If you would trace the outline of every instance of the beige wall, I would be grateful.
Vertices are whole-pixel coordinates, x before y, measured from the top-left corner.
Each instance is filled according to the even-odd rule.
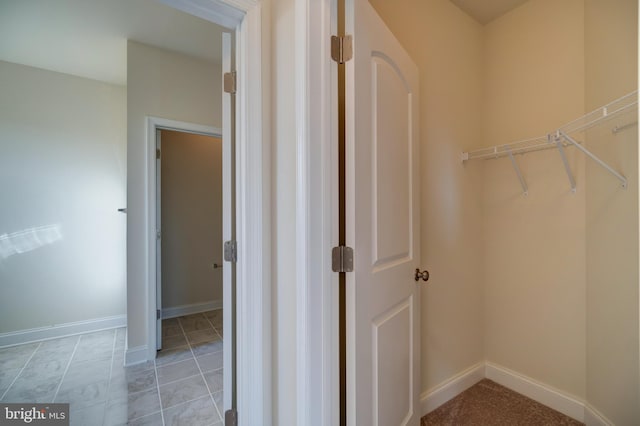
[[[639,346],[638,271],[638,129],[636,125],[615,135],[611,133],[612,126],[637,122],[636,111],[590,131],[587,136],[587,147],[629,179],[629,189],[621,190],[617,180],[591,161],[587,163],[586,235],[587,279],[587,348],[586,382],[588,403],[616,425],[640,425],[640,395]],[[588,111],[637,89],[638,53],[638,3],[634,0],[586,0],[586,104]]]
[[[584,156],[575,149],[566,149],[578,191],[573,195],[558,150],[532,153],[516,157],[529,188],[529,195],[525,197],[509,158],[484,161],[484,235],[485,273],[484,277],[485,351],[487,361],[506,367],[567,393],[583,398],[585,394],[585,199]],[[584,114],[584,8],[582,0],[532,0],[489,24],[485,28],[484,59],[483,145],[491,146],[543,135]]]
[[[126,91],[125,87],[26,66],[0,61],[0,255],[0,334],[35,328],[123,315],[126,311],[125,242],[125,216],[116,210],[125,206],[126,190]]]
[[[222,268],[213,269],[213,264],[222,265],[223,244],[222,233],[222,142],[220,138],[174,131],[161,130],[161,157],[162,265],[162,309],[205,303],[222,304]]]
[[[460,158],[461,152],[482,143],[480,114],[482,95],[482,27],[447,0],[408,0],[400,2],[372,0],[372,4],[418,65],[420,73],[421,150],[421,231],[422,267],[430,270],[431,278],[423,287],[421,303],[422,351],[422,390],[426,391],[484,359],[483,338],[483,258],[482,185],[480,164],[470,163],[463,167]]]
[[[128,93],[127,98],[128,139],[127,148],[127,249],[127,292],[128,348],[139,348],[147,345],[147,320],[144,309],[148,299],[146,284],[148,277],[148,243],[149,239],[145,206],[147,185],[146,134],[146,116],[152,116],[216,127],[221,127],[221,66],[165,50],[130,41],[128,45],[127,62]]]

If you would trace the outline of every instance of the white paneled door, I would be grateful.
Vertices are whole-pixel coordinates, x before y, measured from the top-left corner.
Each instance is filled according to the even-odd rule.
[[[354,56],[346,65],[346,120],[347,244],[354,248],[354,272],[347,275],[347,416],[349,425],[395,426],[400,425],[418,425],[420,420],[419,398],[420,386],[420,285],[414,279],[415,271],[419,266],[419,204],[418,71],[416,66],[371,6],[367,0],[346,0],[346,34],[353,34]]]

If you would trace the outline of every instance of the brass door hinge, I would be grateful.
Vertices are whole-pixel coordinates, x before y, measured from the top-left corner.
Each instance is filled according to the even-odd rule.
[[[237,411],[234,409],[230,409],[225,412],[225,425],[228,426],[237,426],[238,424]]]
[[[353,256],[354,252],[351,247],[343,246],[337,246],[332,249],[332,270],[335,272],[353,272]]]
[[[347,35],[343,36],[331,36],[331,55],[333,60],[339,64],[343,64],[352,59],[353,55],[353,41],[351,35]]]
[[[237,76],[235,71],[231,71],[233,72],[224,73],[223,82],[224,87],[224,91],[225,93],[234,94],[236,93],[237,83]]]
[[[235,263],[237,262],[237,243],[235,240],[232,240],[224,242],[224,246],[223,257],[225,261]]]

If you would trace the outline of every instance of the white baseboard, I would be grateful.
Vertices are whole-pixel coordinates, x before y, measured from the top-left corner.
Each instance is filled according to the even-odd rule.
[[[166,308],[162,309],[161,313],[161,317],[164,319],[172,318],[204,312],[223,308],[223,304],[222,300],[209,301],[209,302],[185,305],[173,307]]]
[[[485,377],[485,363],[481,362],[457,374],[451,378],[431,389],[423,392],[420,399],[422,416],[427,414],[461,393],[481,380]]]
[[[94,319],[90,320],[73,322],[50,326],[5,333],[0,334],[0,348],[33,342],[53,339],[68,336],[93,332],[115,328],[126,327],[127,325],[126,315],[114,316]]]
[[[421,416],[425,415],[452,399],[485,377],[497,383],[547,406],[589,426],[613,426],[612,422],[591,405],[542,383],[509,369],[490,362],[481,362],[459,373],[437,386],[421,394]]]
[[[584,422],[585,418],[585,406],[584,402],[578,400],[557,390],[523,375],[492,363],[486,362],[485,377],[512,390],[530,398],[538,402],[564,414],[580,422]]]
[[[599,411],[589,404],[587,403],[584,409],[584,422],[586,426],[613,426],[614,424],[603,415]]]
[[[148,361],[149,350],[147,345],[143,345],[145,346],[140,346],[132,348],[128,348],[125,350],[124,365],[128,367],[134,365],[143,363]]]

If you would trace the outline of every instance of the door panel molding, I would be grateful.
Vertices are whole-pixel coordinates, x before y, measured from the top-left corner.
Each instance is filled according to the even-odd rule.
[[[413,143],[411,127],[412,107],[411,90],[401,69],[392,59],[380,52],[374,50],[371,55],[372,107],[372,177],[372,260],[376,271],[397,266],[413,259],[413,200],[412,163]],[[400,115],[399,125],[390,129],[385,128],[393,124],[395,115]],[[394,186],[394,191],[383,191],[389,186]]]
[[[372,320],[372,350],[373,366],[372,370],[373,386],[373,425],[378,426],[395,424],[404,425],[414,416],[414,401],[411,396],[415,378],[413,354],[413,341],[412,336],[414,328],[414,294],[410,296]],[[394,380],[391,384],[380,378],[380,369],[395,368],[396,370],[392,376]],[[394,406],[403,403],[397,399],[406,399],[406,408],[404,412],[394,413]],[[398,362],[394,362],[393,358],[402,357],[403,354],[407,356]],[[404,379],[406,395],[402,389],[401,379]],[[391,337],[394,342],[389,342],[385,337]],[[406,349],[406,354],[399,352]],[[402,321],[407,323],[393,324]],[[385,328],[391,328],[388,332]]]

